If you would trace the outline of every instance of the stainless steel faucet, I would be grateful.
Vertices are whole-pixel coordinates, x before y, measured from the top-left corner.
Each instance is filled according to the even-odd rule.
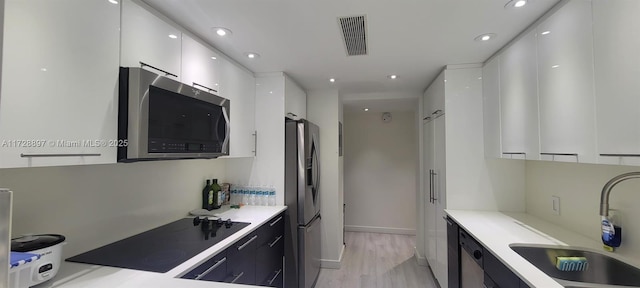
[[[609,196],[611,191],[614,186],[623,181],[634,178],[640,178],[640,172],[631,172],[619,175],[611,179],[607,182],[603,188],[601,193],[600,214],[602,216],[609,216]]]

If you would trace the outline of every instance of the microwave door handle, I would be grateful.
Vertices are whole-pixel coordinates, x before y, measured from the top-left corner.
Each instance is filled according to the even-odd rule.
[[[226,152],[226,154],[229,154],[229,150],[230,126],[229,116],[227,111],[224,106],[222,110],[225,123],[225,136],[222,147],[222,153]]]

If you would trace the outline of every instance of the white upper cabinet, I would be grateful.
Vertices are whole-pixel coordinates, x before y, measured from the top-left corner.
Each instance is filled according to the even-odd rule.
[[[500,127],[500,70],[500,57],[497,56],[485,64],[482,70],[483,108],[483,114],[485,157],[490,158],[498,158],[502,157]],[[504,155],[509,157],[512,155]]]
[[[501,135],[502,156],[506,158],[534,160],[539,159],[538,129],[538,99],[536,50],[535,30],[525,35],[502,53],[500,57],[500,67],[499,71]]]
[[[225,97],[219,93],[221,65],[219,64],[221,61],[219,54],[192,38],[186,35],[182,35],[182,57],[181,62],[182,66],[181,73],[181,82],[223,97]]]
[[[175,80],[180,80],[181,62],[181,44],[182,34],[180,30],[167,23],[144,8],[135,3],[130,0],[122,0],[121,58],[120,65],[124,67],[141,67],[140,61],[171,74],[166,74],[157,70],[149,68],[149,70]]]
[[[218,58],[220,70],[220,96],[230,100],[230,157],[254,157],[256,148],[255,109],[256,82],[253,74],[239,67],[234,63],[224,58]]]
[[[638,33],[640,25],[640,1],[634,0],[618,0],[614,1],[600,0],[593,0],[593,20],[596,100],[596,114],[598,137],[598,153],[605,154],[598,160],[602,163],[628,165],[640,165],[640,53],[640,34]]]
[[[423,111],[423,120],[432,120],[444,113],[445,109],[445,73],[440,73],[438,77],[434,80],[429,88],[424,92]]]
[[[303,118],[306,119],[307,112],[306,103],[307,101],[306,96],[306,92],[300,87],[292,79],[285,75],[285,116],[295,119]]]
[[[593,45],[591,1],[570,1],[537,27],[539,102],[540,108],[540,145],[541,159],[546,160],[567,161],[585,163],[596,163],[596,147],[594,95],[593,86],[594,77],[593,58]]]
[[[2,88],[0,98],[0,168],[114,163],[116,159],[116,124],[117,104],[116,100],[119,56],[120,18],[120,5],[104,1],[6,0],[4,10],[5,15],[2,72]]]

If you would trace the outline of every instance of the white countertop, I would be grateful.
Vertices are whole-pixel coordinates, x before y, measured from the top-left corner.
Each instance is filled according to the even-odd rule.
[[[221,218],[226,219],[230,218],[234,221],[247,222],[252,223],[231,236],[216,244],[166,273],[158,273],[111,267],[67,262],[63,263],[57,275],[51,280],[34,287],[41,288],[138,288],[140,287],[171,288],[179,287],[184,288],[210,288],[214,287],[229,288],[255,287],[255,286],[202,281],[176,278],[205,261],[211,256],[227,248],[234,242],[247,235],[281,212],[286,210],[286,206],[244,206],[239,209],[232,209],[218,214]]]
[[[516,213],[458,210],[445,210],[446,213],[468,232],[503,263],[531,287],[558,288],[564,287],[537,268],[510,248],[510,244],[539,244],[583,247],[600,251],[620,260],[636,266],[640,266],[637,260],[614,253],[606,252],[602,249],[602,244],[536,217],[523,213]]]

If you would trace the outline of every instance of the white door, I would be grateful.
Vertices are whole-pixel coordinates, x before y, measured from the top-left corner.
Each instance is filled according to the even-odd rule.
[[[588,163],[596,163],[595,104],[593,85],[594,81],[593,58],[593,41],[591,1],[570,1],[537,27],[538,71],[540,134],[540,151],[542,160],[549,160]]]
[[[486,63],[482,70],[483,104],[483,114],[485,157],[490,158],[499,158],[503,157],[500,136],[501,138],[500,129],[500,75],[499,71],[500,65],[500,57],[498,56]],[[507,158],[509,158],[513,155],[503,155]]]
[[[425,166],[424,170],[425,184],[425,204],[424,202],[425,208],[425,255],[429,264],[435,272],[436,259],[437,255],[436,250],[436,206],[435,199],[436,179],[434,163],[434,136],[434,121],[429,121],[423,125],[424,145],[424,160]]]
[[[0,150],[0,168],[115,163],[116,159],[117,133],[116,128],[120,23],[120,6],[107,1],[90,1],[6,0],[5,5],[2,87],[0,102],[0,134],[2,138]]]
[[[538,124],[537,71],[535,30],[525,35],[504,51],[500,57],[500,97],[501,139],[502,153],[508,158],[534,160],[539,159]]]
[[[444,210],[446,207],[446,161],[445,154],[446,150],[445,133],[445,114],[433,120],[434,140],[434,181],[434,207],[433,220],[435,228],[435,264],[434,274],[441,287],[448,287],[447,234],[447,226],[446,222],[443,218],[445,215]]]
[[[181,31],[167,23],[147,10],[130,0],[122,0],[121,58],[121,66],[128,67],[141,67],[140,61],[157,68],[156,70],[145,65],[149,70],[159,74],[164,75],[178,81],[180,80],[181,60],[181,41],[182,35]],[[158,69],[166,72],[161,72]]]
[[[626,165],[640,165],[640,109],[640,53],[640,35],[637,30],[640,25],[640,1],[634,0],[618,0],[614,1],[600,0],[593,0],[593,19],[596,103],[596,114],[598,142],[599,163]]]

